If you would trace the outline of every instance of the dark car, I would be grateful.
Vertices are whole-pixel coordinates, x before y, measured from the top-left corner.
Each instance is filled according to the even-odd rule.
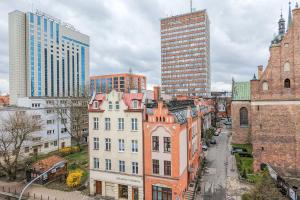
[[[203,144],[202,147],[203,150],[206,151],[207,151],[208,147],[207,145]]]
[[[210,140],[210,144],[216,144],[216,140],[217,139],[213,138]]]
[[[243,148],[233,147],[232,148],[231,153],[232,155],[236,153],[247,153],[247,150]]]

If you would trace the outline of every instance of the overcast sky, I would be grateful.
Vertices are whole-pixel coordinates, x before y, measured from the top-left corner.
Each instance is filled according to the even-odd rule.
[[[189,12],[190,0],[0,0],[0,92],[8,92],[9,88],[8,74],[9,70],[8,63],[8,12],[15,10],[28,11],[38,9],[73,25],[82,32],[90,36],[90,75],[128,72],[131,67],[134,73],[146,74],[149,88],[160,83],[160,18]],[[268,59],[270,42],[277,31],[277,24],[280,14],[280,9],[283,9],[284,17],[287,21],[288,9],[288,0],[194,0],[193,5],[196,10],[207,9],[210,20],[211,36],[211,58],[212,80],[212,90],[227,90],[231,88],[232,77],[239,81],[249,80],[260,64],[266,65]],[[292,7],[294,7],[295,1],[292,1]]]

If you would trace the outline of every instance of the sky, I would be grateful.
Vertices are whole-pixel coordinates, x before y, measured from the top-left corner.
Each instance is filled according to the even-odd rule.
[[[160,84],[160,19],[189,12],[190,8],[190,0],[71,0],[0,0],[0,93],[7,93],[9,89],[8,17],[8,13],[14,10],[29,11],[38,9],[73,25],[81,32],[90,36],[90,75],[98,75],[114,73],[127,73],[131,67],[134,73],[143,74],[147,76],[148,89]],[[197,10],[207,9],[210,20],[211,64],[212,84],[212,91],[227,91],[231,89],[232,77],[237,81],[246,81],[252,78],[257,69],[257,65],[266,65],[268,59],[270,42],[278,31],[278,22],[281,8],[286,22],[288,14],[288,0],[193,0],[193,8]],[[295,7],[295,1],[292,1],[292,8]]]

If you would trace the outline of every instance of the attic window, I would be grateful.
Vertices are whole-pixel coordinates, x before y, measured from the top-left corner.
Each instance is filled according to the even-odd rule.
[[[132,107],[135,109],[139,108],[138,107],[138,101],[137,100],[133,100],[132,103]]]

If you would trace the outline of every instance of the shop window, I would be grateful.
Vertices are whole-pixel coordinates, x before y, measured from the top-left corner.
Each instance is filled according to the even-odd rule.
[[[128,199],[128,186],[124,185],[119,185],[119,198],[123,198]]]

